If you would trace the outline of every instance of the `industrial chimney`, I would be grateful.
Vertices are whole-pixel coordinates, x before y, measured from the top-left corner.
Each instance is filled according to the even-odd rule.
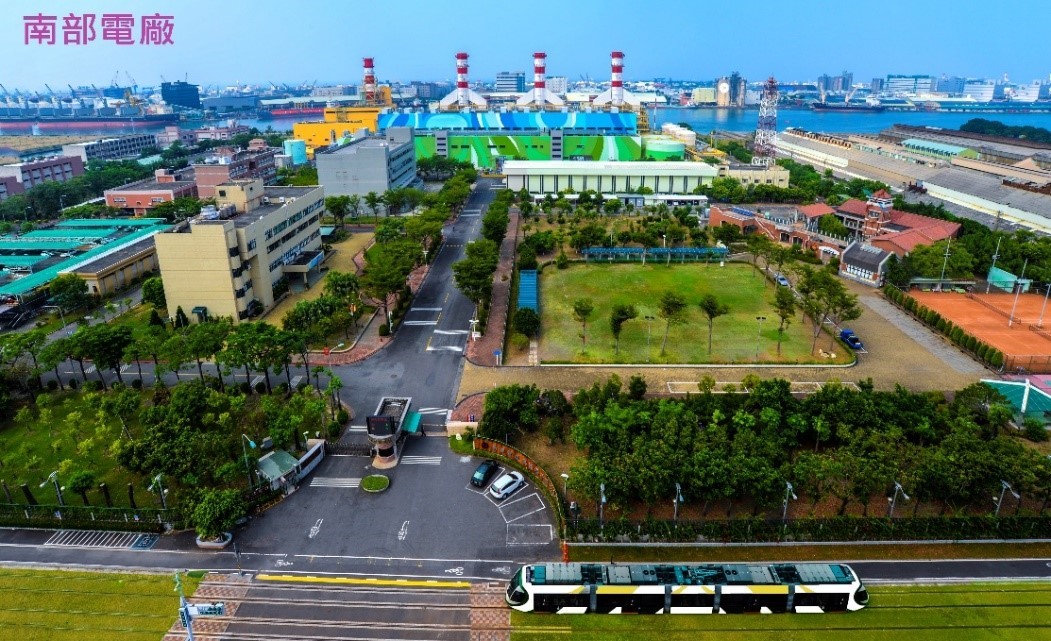
[[[456,89],[442,99],[439,103],[441,108],[448,108],[454,104],[461,110],[466,110],[472,105],[483,108],[487,106],[486,100],[469,88],[468,75],[468,54],[460,51],[456,56],[456,66],[457,74]]]
[[[376,82],[374,72],[374,58],[367,57],[363,59],[364,76],[363,79],[363,90],[365,103],[369,105],[374,105],[377,103]]]
[[[564,104],[561,98],[547,90],[546,85],[546,53],[542,52],[537,52],[533,54],[534,67],[534,76],[533,89],[525,93],[516,103],[520,106],[535,105],[541,107],[548,103],[555,105],[560,105]]]
[[[623,87],[623,65],[624,53],[615,50],[611,55],[611,76],[610,89],[599,94],[593,101],[593,105],[609,105],[619,108],[626,104],[636,106],[640,104],[640,100],[630,92],[625,91]]]

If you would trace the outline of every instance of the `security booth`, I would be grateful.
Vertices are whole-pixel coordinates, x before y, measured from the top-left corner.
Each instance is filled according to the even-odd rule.
[[[257,464],[257,473],[272,490],[283,490],[286,495],[295,491],[299,482],[301,465],[299,460],[283,450],[277,449],[260,458]]]

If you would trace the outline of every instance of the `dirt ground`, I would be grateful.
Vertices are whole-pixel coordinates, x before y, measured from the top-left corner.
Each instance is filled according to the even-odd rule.
[[[34,149],[41,149],[93,140],[97,136],[69,135],[46,135],[42,136],[22,135],[0,135],[0,149],[6,148],[22,152]]]
[[[911,291],[910,295],[925,306],[937,312],[979,339],[1010,355],[1051,356],[1051,334],[1029,330],[1033,327],[1038,327],[1043,311],[1044,296],[1033,293],[1020,295],[1016,297],[1010,294],[974,294],[974,299],[960,293]],[[1014,308],[1014,319],[1009,327],[1012,308]]]

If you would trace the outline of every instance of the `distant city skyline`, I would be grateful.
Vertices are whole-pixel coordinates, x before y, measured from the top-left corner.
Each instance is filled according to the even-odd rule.
[[[0,9],[0,81],[9,91],[84,84],[109,85],[119,71],[118,84],[126,84],[129,75],[141,86],[159,86],[162,80],[187,80],[198,85],[336,83],[360,83],[362,57],[374,57],[380,81],[453,81],[455,52],[470,53],[470,79],[492,81],[500,71],[531,71],[533,51],[547,52],[547,75],[608,81],[610,50],[626,53],[624,79],[629,82],[657,78],[706,81],[737,71],[751,82],[772,75],[785,82],[809,80],[850,70],[856,84],[891,74],[927,74],[1001,79],[1004,73],[1017,83],[1048,79],[1051,65],[1036,49],[1046,49],[1044,30],[1051,9],[1038,3],[1003,0],[993,12],[987,3],[895,0],[847,3],[831,0],[810,0],[807,4],[761,0],[725,5],[683,0],[647,4],[620,0],[577,0],[573,3],[539,0],[519,4],[464,0],[458,2],[409,0],[386,6],[364,1],[286,0],[168,1],[158,0],[4,0]],[[25,16],[46,15],[70,15],[128,13],[136,17],[134,45],[121,46],[102,39],[102,24],[95,25],[95,41],[85,45],[64,44],[61,29],[55,45],[25,44]],[[173,45],[139,45],[139,17],[159,13],[174,16]]]

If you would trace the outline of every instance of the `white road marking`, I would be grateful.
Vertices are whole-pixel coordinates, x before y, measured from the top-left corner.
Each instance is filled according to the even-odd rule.
[[[357,488],[360,486],[361,478],[332,477],[314,476],[311,480],[310,487],[353,488]]]
[[[459,567],[450,568],[444,571],[448,574],[452,574],[458,576],[462,576],[464,571],[463,567],[457,566]]]
[[[91,374],[96,372],[96,367],[95,365],[91,365],[84,370],[85,374]]]
[[[361,433],[367,432],[367,426],[363,425],[352,425],[347,428],[347,431],[352,432],[363,432]]]
[[[408,532],[408,526],[411,521],[406,520],[403,523],[400,529],[399,529],[397,537],[399,541],[403,541],[406,539]]]
[[[464,347],[458,346],[442,346],[438,347],[428,346],[425,351],[448,351],[463,352]]]
[[[433,334],[444,335],[466,335],[470,333],[469,330],[434,330]]]
[[[440,312],[444,308],[438,307],[411,307],[409,311],[412,312]]]
[[[433,326],[438,324],[438,321],[403,321],[401,325],[410,326]]]
[[[442,456],[413,456],[402,456],[400,463],[408,465],[441,465]]]
[[[298,376],[293,377],[291,381],[291,388],[296,389],[304,377],[300,375],[296,375]]]
[[[313,539],[318,534],[322,524],[324,520],[319,518],[311,529],[308,538]]]
[[[252,380],[250,384],[252,388],[254,388],[261,383],[265,382],[265,377],[261,375],[257,376]]]
[[[435,408],[429,407],[427,408],[422,408],[416,411],[420,414],[429,415],[438,414],[442,414],[447,413],[448,410],[445,408]]]

